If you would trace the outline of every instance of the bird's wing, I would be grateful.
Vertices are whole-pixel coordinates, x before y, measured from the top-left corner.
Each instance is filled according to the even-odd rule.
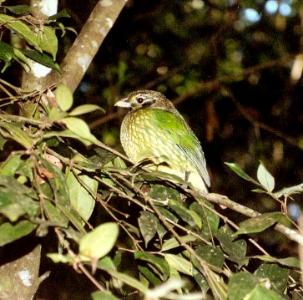
[[[157,108],[152,108],[154,111],[154,119],[158,128],[170,138],[168,140],[175,144],[184,153],[186,157],[197,170],[199,174],[208,187],[210,186],[210,181],[208,172],[206,167],[206,163],[203,150],[199,141],[184,119],[177,110],[169,110]]]

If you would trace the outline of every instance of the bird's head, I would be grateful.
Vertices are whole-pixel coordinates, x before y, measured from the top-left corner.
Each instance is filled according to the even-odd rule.
[[[134,110],[147,107],[153,107],[167,109],[174,109],[174,107],[172,103],[161,93],[157,91],[149,90],[139,90],[129,94],[127,97],[122,99],[115,103],[115,106],[127,108]]]

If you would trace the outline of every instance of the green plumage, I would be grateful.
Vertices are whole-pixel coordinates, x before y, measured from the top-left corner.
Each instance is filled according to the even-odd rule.
[[[153,91],[138,91],[130,94],[127,98],[120,101],[116,104],[117,106],[130,107],[133,109],[125,117],[122,123],[120,136],[122,145],[127,155],[133,163],[138,163],[146,159],[159,163],[157,169],[164,172],[175,175],[189,182],[195,189],[205,192],[210,184],[203,151],[199,141],[187,124],[184,119],[174,107],[172,103],[168,100],[160,93]]]

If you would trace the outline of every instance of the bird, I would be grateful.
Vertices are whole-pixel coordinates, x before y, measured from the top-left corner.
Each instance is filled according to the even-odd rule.
[[[210,186],[210,178],[207,170],[205,157],[200,142],[183,117],[178,111],[170,100],[160,92],[152,90],[137,90],[115,103],[115,106],[130,109],[123,119],[120,130],[120,141],[125,152],[130,161],[135,164],[139,164],[145,161],[152,162],[148,168],[151,170],[156,170],[178,178],[185,182],[195,190],[200,193],[207,193]]]

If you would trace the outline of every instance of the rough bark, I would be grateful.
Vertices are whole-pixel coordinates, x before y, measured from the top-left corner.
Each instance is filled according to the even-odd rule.
[[[43,85],[45,88],[51,85],[61,82],[67,85],[72,92],[76,89],[88,68],[91,62],[113,25],[127,1],[123,0],[100,0],[95,6],[83,28],[66,55],[61,64],[61,74],[53,72],[45,78]]]

